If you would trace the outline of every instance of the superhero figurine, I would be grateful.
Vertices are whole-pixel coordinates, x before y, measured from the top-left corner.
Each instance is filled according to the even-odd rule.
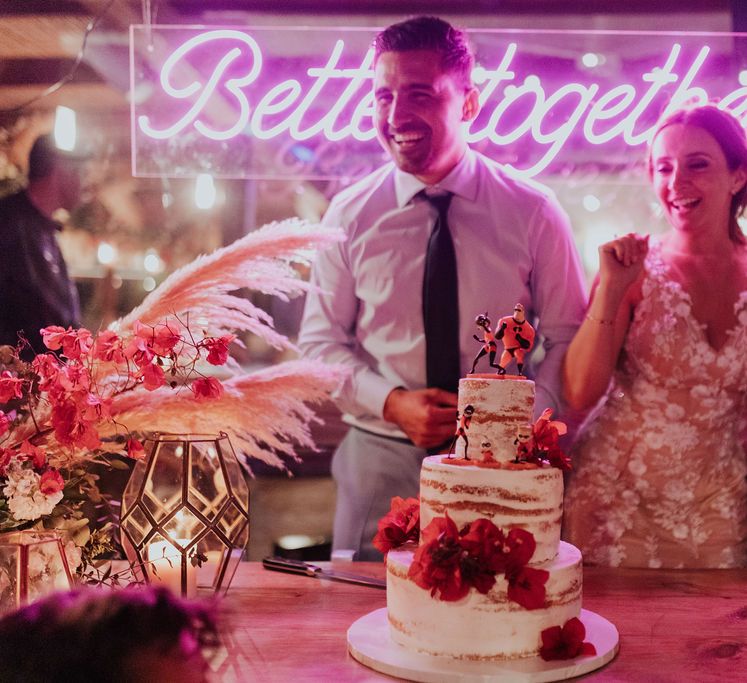
[[[505,316],[498,321],[498,327],[495,337],[503,341],[504,349],[498,366],[498,374],[505,374],[507,365],[515,358],[519,375],[523,374],[524,356],[531,350],[535,336],[535,330],[526,319],[523,304],[517,303],[514,308],[513,316]]]
[[[488,441],[483,441],[481,444],[481,454],[483,462],[496,462],[493,451],[491,449],[491,443]]]
[[[472,337],[483,345],[474,359],[470,374],[475,372],[476,365],[483,356],[489,354],[489,362],[491,367],[499,367],[495,362],[497,351],[497,344],[495,336],[491,328],[491,323],[486,310],[486,314],[478,315],[475,319],[475,324],[483,330],[483,337],[481,340],[475,333]]]
[[[458,419],[457,426],[449,451],[449,455],[453,454],[458,438],[463,438],[465,443],[465,459],[469,459],[467,452],[468,444],[467,430],[468,430],[474,410],[472,404],[465,406],[463,415],[457,415]]]
[[[533,426],[530,424],[522,424],[517,427],[517,434],[513,444],[516,446],[516,456],[514,462],[520,462],[527,461],[532,455],[534,443],[533,442]]]

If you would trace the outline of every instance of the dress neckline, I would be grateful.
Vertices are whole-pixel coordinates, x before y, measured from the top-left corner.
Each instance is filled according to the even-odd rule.
[[[656,266],[656,270],[661,275],[667,274],[666,281],[674,292],[676,292],[687,307],[687,318],[699,332],[703,341],[714,354],[721,353],[728,344],[732,341],[736,334],[745,324],[740,319],[740,312],[747,302],[747,289],[740,291],[737,296],[732,308],[736,321],[725,333],[725,340],[721,346],[715,348],[708,338],[708,328],[707,324],[698,320],[694,314],[692,297],[679,280],[673,277],[671,267],[663,258],[661,251],[662,243],[658,240],[652,243],[649,253]],[[747,315],[744,320],[747,322]]]

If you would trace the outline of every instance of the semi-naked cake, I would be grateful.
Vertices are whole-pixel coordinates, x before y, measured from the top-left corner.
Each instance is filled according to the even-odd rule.
[[[427,457],[422,464],[420,483],[420,544],[430,523],[448,518],[461,530],[477,520],[489,519],[506,536],[515,528],[530,532],[537,546],[526,566],[544,579],[544,598],[527,608],[515,599],[528,575],[516,569],[495,574],[495,583],[484,593],[473,587],[460,599],[442,599],[437,590],[422,586],[422,570],[413,543],[387,552],[387,610],[392,639],[409,650],[458,659],[475,660],[497,660],[538,655],[542,645],[542,630],[561,625],[580,614],[582,590],[582,556],[577,548],[559,540],[562,511],[563,482],[561,470],[542,461],[517,462],[518,434],[531,422],[534,404],[534,383],[528,379],[478,376],[461,379],[459,387],[459,415],[470,414],[469,422],[461,421],[454,456],[439,455]]]

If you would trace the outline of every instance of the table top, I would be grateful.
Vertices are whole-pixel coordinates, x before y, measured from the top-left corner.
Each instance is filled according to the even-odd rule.
[[[614,622],[620,634],[620,652],[609,665],[583,678],[598,681],[675,683],[747,680],[747,570],[660,570],[585,568],[583,606]],[[356,619],[387,604],[384,590],[262,569],[261,563],[242,563],[224,600],[224,622],[229,658],[214,661],[220,681],[289,682],[332,681],[341,683],[396,680],[361,665],[347,653],[346,631]],[[383,563],[346,563],[335,568],[383,578],[385,574]]]

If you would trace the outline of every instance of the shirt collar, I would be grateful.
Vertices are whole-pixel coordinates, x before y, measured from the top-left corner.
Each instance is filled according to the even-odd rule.
[[[447,191],[471,201],[476,201],[478,186],[475,152],[468,147],[462,158],[446,177],[436,184],[429,186],[412,175],[395,168],[394,183],[397,202],[398,207],[402,208],[410,202],[417,193],[424,189],[431,189],[435,191]]]

